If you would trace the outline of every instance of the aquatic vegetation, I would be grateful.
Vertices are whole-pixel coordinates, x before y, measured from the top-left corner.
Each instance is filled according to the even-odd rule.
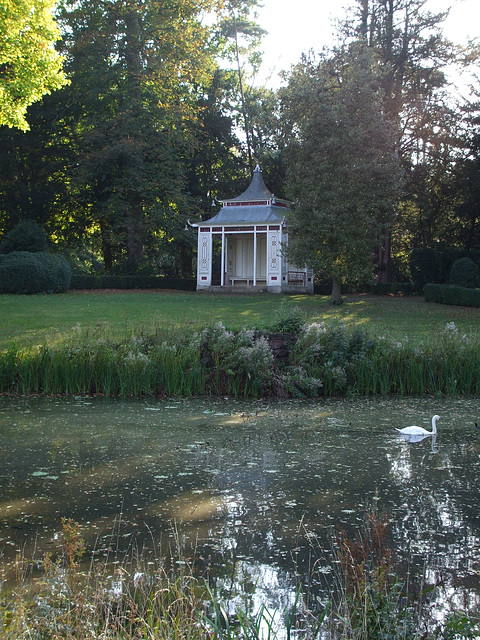
[[[195,336],[200,353],[200,361],[208,372],[207,386],[210,393],[240,396],[260,397],[269,393],[273,363],[273,354],[264,336],[257,336],[253,330],[242,330],[238,332],[228,331],[220,321]]]
[[[480,378],[475,373],[480,368],[480,342],[473,337],[459,334],[453,322],[448,324],[443,332],[421,345],[410,343],[407,339],[402,342],[384,337],[374,338],[361,329],[350,331],[341,323],[309,325],[301,333],[293,351],[293,361],[306,369],[309,374],[322,380],[325,395],[343,394],[377,395],[396,394],[404,395],[441,394],[476,394],[480,392]]]
[[[130,334],[121,341],[114,341],[104,332],[92,334],[73,331],[68,341],[60,346],[43,345],[20,349],[14,345],[0,353],[0,392],[28,394],[99,394],[125,396],[163,395],[186,396],[209,394],[250,397],[278,396],[291,397],[356,394],[365,395],[480,394],[480,342],[475,337],[460,333],[454,323],[447,323],[443,331],[421,344],[373,336],[358,328],[350,329],[340,322],[305,324],[292,319],[290,310],[282,326],[297,333],[288,333],[287,358],[280,363],[269,342],[270,331],[250,330],[231,331],[220,322],[192,335],[179,330],[157,331],[154,335]]]
[[[174,532],[175,544],[168,557],[149,559],[133,553],[119,561],[116,552],[112,551],[112,559],[106,562],[95,560],[95,551],[88,569],[83,571],[78,562],[85,550],[78,523],[63,518],[56,556],[47,555],[41,563],[33,563],[18,555],[15,582],[0,589],[0,637],[4,640],[54,640],[60,638],[67,640],[131,640],[143,638],[163,640],[290,640],[297,638],[332,640],[381,640],[426,639],[468,640],[478,637],[480,620],[468,611],[452,611],[442,622],[432,618],[425,595],[432,587],[415,590],[397,575],[392,551],[388,542],[388,521],[373,514],[367,514],[364,525],[353,538],[340,528],[334,542],[337,580],[324,603],[308,606],[308,595],[298,586],[293,602],[282,611],[272,611],[263,603],[255,611],[223,600],[210,581],[199,573],[195,558],[186,557],[179,541],[178,531]],[[314,538],[305,530],[310,546],[315,544]]]

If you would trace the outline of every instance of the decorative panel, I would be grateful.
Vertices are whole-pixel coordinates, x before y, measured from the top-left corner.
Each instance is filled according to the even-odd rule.
[[[279,247],[279,235],[275,233],[270,235],[270,263],[269,267],[270,271],[277,272],[280,266]]]
[[[210,286],[211,280],[211,237],[210,233],[199,233],[198,240],[198,244],[197,267],[198,271],[197,284],[200,284]]]

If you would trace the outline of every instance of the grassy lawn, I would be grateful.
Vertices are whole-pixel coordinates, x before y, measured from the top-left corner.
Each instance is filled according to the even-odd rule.
[[[338,308],[329,307],[328,297],[299,295],[286,296],[270,295],[216,295],[188,292],[140,291],[94,292],[88,291],[45,296],[0,295],[0,348],[4,349],[14,342],[24,345],[61,342],[78,326],[85,330],[105,333],[119,337],[138,329],[148,333],[159,327],[169,327],[199,329],[220,320],[229,328],[253,327],[264,328],[270,326],[281,306],[302,308],[308,322],[341,319],[348,325],[363,326],[376,335],[387,335],[400,339],[406,336],[413,340],[421,340],[443,329],[447,322],[455,322],[461,332],[480,332],[480,309],[426,303],[422,297],[382,297],[360,294],[347,296],[343,305]]]

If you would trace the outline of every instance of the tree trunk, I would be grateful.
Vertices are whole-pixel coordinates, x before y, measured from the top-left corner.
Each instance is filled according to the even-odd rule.
[[[335,279],[333,279],[332,284],[332,290],[330,298],[330,304],[333,305],[337,305],[335,306],[341,305],[343,301],[341,295],[341,285],[339,281]]]
[[[360,17],[360,32],[362,36],[366,38],[368,34],[368,28],[369,8],[369,4],[368,0],[359,0],[361,6]]]
[[[384,229],[382,241],[377,250],[377,281],[383,283],[387,283],[391,281],[391,274],[392,270],[391,265],[391,233],[389,229]]]
[[[101,222],[100,225],[101,240],[104,265],[105,273],[111,273],[113,266],[113,254],[112,247],[109,235],[110,235],[109,230],[106,229],[105,224]]]

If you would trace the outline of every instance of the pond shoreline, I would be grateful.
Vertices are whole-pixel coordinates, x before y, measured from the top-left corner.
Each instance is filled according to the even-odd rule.
[[[230,331],[221,322],[193,334],[185,331],[167,330],[151,335],[133,334],[121,341],[114,341],[104,336],[78,332],[61,346],[13,347],[0,353],[0,393],[28,394],[103,395],[120,397],[221,396],[261,398],[272,397],[308,397],[412,395],[480,395],[480,341],[474,336],[462,335],[453,323],[448,323],[444,330],[421,345],[372,335],[361,329],[349,329],[340,322],[305,324],[301,317],[290,314],[270,330],[250,330]]]

